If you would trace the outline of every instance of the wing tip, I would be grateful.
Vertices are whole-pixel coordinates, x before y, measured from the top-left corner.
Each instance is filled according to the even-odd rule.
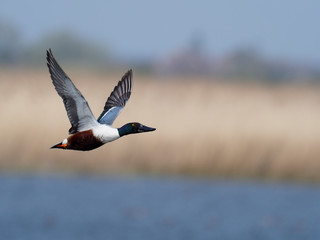
[[[123,78],[130,77],[132,77],[132,72],[133,72],[131,68],[124,74]]]
[[[47,65],[50,69],[50,65],[51,66],[54,59],[51,49],[52,48],[50,48],[46,50],[46,57],[47,61]]]
[[[119,85],[123,82],[127,82],[129,91],[131,91],[132,81],[132,74],[133,76],[132,72],[133,73],[132,69],[129,69],[123,76],[119,82],[118,85]]]
[[[53,56],[51,48],[50,48],[46,50],[47,57],[49,57]]]

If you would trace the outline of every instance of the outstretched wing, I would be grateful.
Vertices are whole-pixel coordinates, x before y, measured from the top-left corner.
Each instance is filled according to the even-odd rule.
[[[52,54],[51,49],[47,50],[47,63],[53,84],[57,92],[63,100],[68,117],[72,126],[69,130],[69,133],[72,134],[81,131],[87,130],[98,124],[93,115],[89,107],[87,102],[80,92],[75,86],[70,79],[62,69],[59,65],[55,59]]]
[[[111,126],[114,121],[124,107],[126,103],[129,99],[131,94],[132,82],[132,70],[130,69],[122,78],[118,83],[118,84],[114,89],[107,100],[103,111],[97,120],[98,122],[102,124],[106,124]]]

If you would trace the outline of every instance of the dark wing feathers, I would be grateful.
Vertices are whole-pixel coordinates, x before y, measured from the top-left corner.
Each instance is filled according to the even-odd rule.
[[[89,107],[87,102],[80,92],[75,86],[70,79],[59,65],[53,56],[50,48],[47,52],[47,66],[48,66],[52,81],[58,94],[60,95],[63,100],[67,113],[69,119],[72,126],[69,131],[70,134],[89,129],[97,124],[97,123]]]
[[[113,122],[124,107],[126,103],[129,99],[131,94],[132,82],[132,70],[130,69],[122,78],[118,83],[117,85],[111,93],[105,104],[103,112],[101,114],[98,119],[98,122],[102,124],[112,125]]]

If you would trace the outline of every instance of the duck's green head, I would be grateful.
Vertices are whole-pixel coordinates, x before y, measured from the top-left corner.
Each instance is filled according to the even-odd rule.
[[[120,128],[118,128],[118,130],[120,137],[124,136],[125,135],[137,133],[147,132],[156,130],[156,128],[148,127],[137,122],[131,122],[133,123],[128,123],[123,126]]]

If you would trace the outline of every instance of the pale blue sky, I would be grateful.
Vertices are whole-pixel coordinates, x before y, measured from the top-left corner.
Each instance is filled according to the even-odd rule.
[[[240,46],[247,46],[251,45],[261,50],[264,54],[273,58],[284,58],[296,61],[306,61],[320,64],[320,1],[282,0],[238,0],[212,1],[208,0],[196,1],[170,0],[152,1],[148,0],[120,1],[113,0],[109,1],[98,0],[88,1],[73,0],[69,1],[57,0],[52,1],[36,0],[21,1],[13,0],[0,0],[0,18],[9,21],[19,28],[26,44],[35,41],[45,34],[61,29],[72,29],[75,33],[105,45],[118,55],[130,58],[152,58],[164,56],[187,46],[194,35],[198,34],[202,36],[206,49],[210,54],[217,55],[225,54]]]

